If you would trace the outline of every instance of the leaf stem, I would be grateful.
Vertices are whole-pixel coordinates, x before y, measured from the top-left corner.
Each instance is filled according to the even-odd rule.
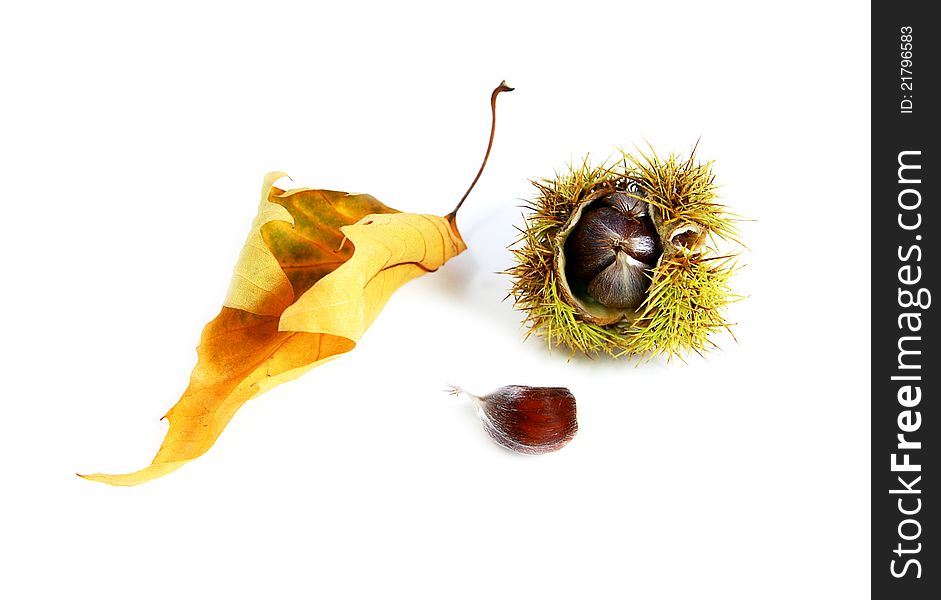
[[[486,152],[482,163],[478,172],[470,186],[464,194],[452,212],[445,217],[453,226],[457,213],[472,190],[475,186],[484,170],[491,151],[494,138],[496,123],[496,98],[502,92],[514,91],[514,88],[508,86],[504,80],[494,89],[491,95],[492,126]]]

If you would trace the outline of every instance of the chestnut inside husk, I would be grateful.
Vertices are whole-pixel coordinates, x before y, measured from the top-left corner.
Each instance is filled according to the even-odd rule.
[[[663,252],[646,203],[642,199],[635,186],[632,192],[611,192],[589,202],[584,208],[565,241],[563,250],[566,260],[566,277],[571,291],[586,303],[596,302],[608,308],[629,311],[637,310],[645,298],[651,280],[650,270]]]
[[[736,269],[735,252],[720,254],[715,247],[716,240],[739,244],[733,215],[718,203],[711,162],[697,162],[694,148],[689,156],[623,153],[617,160],[594,166],[587,161],[552,179],[533,180],[539,194],[533,199],[518,244],[512,248],[517,264],[506,272],[514,277],[511,293],[516,307],[526,312],[526,322],[531,330],[547,338],[551,345],[562,344],[587,354],[608,353],[615,356],[665,354],[670,356],[688,351],[704,352],[714,346],[710,336],[731,326],[721,314],[726,306],[737,299],[727,282]]]

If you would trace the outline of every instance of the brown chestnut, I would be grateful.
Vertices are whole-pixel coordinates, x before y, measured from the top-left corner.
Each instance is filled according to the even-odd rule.
[[[586,294],[602,305],[618,309],[636,310],[644,301],[650,282],[649,270],[655,265],[662,252],[657,234],[646,203],[635,194],[617,191],[595,200],[583,210],[581,217],[565,241],[566,275],[574,292]]]
[[[473,401],[481,422],[485,430],[496,443],[510,450],[525,454],[542,454],[558,450],[573,439],[578,429],[575,398],[566,387],[536,387],[509,385],[500,388],[485,396],[476,396],[452,385],[449,391],[455,395],[465,395]]]

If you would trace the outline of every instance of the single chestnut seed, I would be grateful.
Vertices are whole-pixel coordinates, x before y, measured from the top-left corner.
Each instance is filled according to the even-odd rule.
[[[485,396],[476,396],[456,387],[450,387],[451,394],[467,396],[473,401],[483,427],[493,440],[507,449],[524,454],[542,454],[558,450],[572,440],[578,430],[575,398],[566,387],[535,387],[512,385],[500,388]]]
[[[662,252],[656,231],[647,206],[635,193],[614,192],[595,201],[584,209],[580,219],[572,230],[565,243],[566,275],[576,293],[586,294],[602,305],[612,308],[635,310],[643,303],[650,283],[649,270],[655,266]]]

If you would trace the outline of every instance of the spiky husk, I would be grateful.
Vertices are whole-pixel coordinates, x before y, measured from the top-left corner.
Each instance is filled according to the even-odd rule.
[[[512,251],[517,263],[506,272],[513,277],[512,295],[516,307],[525,312],[529,333],[539,333],[553,346],[562,345],[589,355],[605,353],[615,356],[633,355],[648,358],[660,354],[679,357],[691,351],[701,353],[714,347],[713,334],[730,326],[721,314],[728,304],[738,299],[727,284],[736,267],[733,255],[713,256],[718,241],[739,243],[734,216],[718,203],[711,163],[695,163],[695,148],[686,161],[673,154],[663,160],[653,152],[634,155],[622,151],[617,160],[595,167],[587,161],[554,178],[534,181],[538,196],[527,202],[528,214]],[[667,243],[660,262],[652,271],[652,280],[648,296],[635,318],[603,326],[586,321],[577,309],[563,300],[554,263],[554,240],[573,212],[588,196],[601,190],[627,191],[633,181],[645,191],[644,200],[651,206],[657,231],[663,238],[679,224],[692,223],[701,227],[713,244],[694,251]]]

